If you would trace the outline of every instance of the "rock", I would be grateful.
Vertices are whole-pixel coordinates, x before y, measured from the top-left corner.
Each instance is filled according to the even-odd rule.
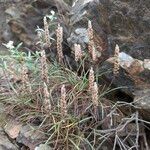
[[[5,126],[4,129],[5,131],[11,139],[13,139],[17,138],[21,129],[22,125],[23,124],[20,124],[17,122],[13,120],[9,121]]]
[[[75,0],[64,0],[64,2],[71,6],[72,6],[72,5],[74,1]]]
[[[141,59],[142,60],[150,57],[150,48],[147,39],[149,32],[148,25],[149,27],[150,21],[150,12],[149,5],[147,5],[147,1],[141,1],[140,4],[137,4],[137,0],[129,1],[124,1],[118,0],[116,1],[110,1],[110,7],[109,5],[110,10],[109,17],[109,22],[111,33],[112,36],[113,34],[112,43],[117,43],[115,42],[119,43],[121,48],[126,52],[132,56],[137,59]],[[142,11],[139,10],[144,10]],[[127,39],[124,38],[126,37]]]
[[[136,89],[143,89],[148,88],[150,84],[149,79],[148,73],[149,75],[150,73],[150,71],[147,71],[144,67],[144,62],[140,60],[136,59],[135,59],[129,55],[123,52],[122,51],[119,55],[120,68],[118,76],[117,75],[116,79],[112,73],[113,73],[114,62],[114,58],[112,57],[108,59],[105,61],[100,69],[101,71],[99,72],[104,72],[109,70],[110,72],[105,74],[105,76],[109,82],[111,82],[113,81],[114,86],[117,87],[124,87],[122,90],[127,94],[131,96],[132,97],[134,97],[134,91],[136,91]]]
[[[91,3],[89,2],[94,2],[94,0],[79,0],[75,2],[71,10],[70,14],[72,15],[70,19],[70,22],[73,24],[75,24],[79,22],[80,21],[82,21],[83,17],[87,15],[88,13],[86,10],[87,6]]]
[[[83,27],[81,28],[87,27],[87,18],[91,20],[95,31],[95,36],[102,39],[100,40],[102,41],[100,45],[105,49],[105,54],[107,50],[108,55],[112,55],[113,54],[113,50],[116,44],[119,44],[120,48],[133,57],[140,60],[149,59],[150,57],[150,42],[149,38],[150,32],[149,28],[150,22],[150,7],[149,0],[144,1],[140,1],[140,3],[137,3],[137,0],[128,1],[116,0],[101,0],[97,1],[91,0],[78,0],[75,4],[71,10],[70,24],[75,28]]]
[[[86,48],[86,44],[88,44],[88,38],[87,29],[85,28],[79,28],[75,29],[75,31],[71,33],[70,37],[67,39],[67,41],[71,47],[72,46],[75,44],[79,44],[83,47],[81,48]]]
[[[12,38],[15,43],[16,41],[16,40],[12,32],[11,33],[11,29],[9,25],[8,24],[5,26],[6,28],[2,33],[2,38],[4,41],[8,41],[7,42],[12,40]],[[5,51],[6,51],[6,50],[5,49]]]
[[[0,128],[4,126],[6,122],[5,108],[4,104],[2,103],[0,103]],[[5,88],[4,90],[1,86],[0,89],[0,93],[4,92],[5,90]]]
[[[134,75],[141,73],[143,71],[144,71],[143,61],[136,59],[135,59],[129,55],[123,52],[122,52],[120,53],[119,54],[119,62],[120,66],[126,70],[128,73],[129,71],[129,74],[133,75],[136,74]]]
[[[20,11],[14,6],[12,6],[7,9],[5,11],[6,14],[11,16],[12,17],[18,19],[16,18],[20,18]]]
[[[20,1],[15,2],[15,4],[9,3],[11,4],[6,7],[6,10],[3,10],[3,14],[5,11],[5,14],[1,17],[0,17],[3,21],[4,20],[5,25],[1,27],[1,21],[0,24],[0,29],[2,32],[2,36],[0,36],[0,40],[6,40],[7,42],[10,40],[12,40],[16,42],[14,43],[18,43],[18,40],[24,44],[26,51],[29,47],[30,50],[37,50],[36,46],[37,40],[37,34],[35,31],[38,25],[41,28],[43,28],[43,17],[47,15],[50,15],[51,10],[54,10],[57,14],[59,11],[59,14],[63,15],[67,15],[68,11],[69,13],[70,6],[67,4],[62,0],[33,0],[24,2],[19,0]],[[53,31],[51,29],[52,34],[55,34],[52,32],[55,32],[55,28]],[[56,25],[58,22],[58,20],[56,20]],[[63,18],[59,19],[62,20],[62,19]],[[61,23],[64,24],[66,23]]]
[[[150,70],[150,59],[144,59],[144,68]]]
[[[14,19],[10,20],[8,24],[10,25],[11,30],[15,35],[18,39],[19,37],[19,40],[23,42],[26,46],[31,47],[33,43],[32,42],[33,39],[30,37],[33,37],[28,35],[30,35],[24,26],[22,22]]]
[[[42,140],[46,139],[45,138],[45,137],[44,133],[38,131],[37,127],[33,127],[32,125],[32,127],[28,125],[22,127],[18,136],[16,139],[17,142],[23,144],[28,147],[31,149],[29,150],[34,150],[36,146],[42,143]]]
[[[1,127],[0,129],[0,150],[19,150],[8,138],[5,134],[3,130],[2,129]]]
[[[128,68],[128,72],[132,75],[136,75],[144,71],[143,62],[140,60],[135,59],[132,63],[130,67]]]
[[[51,150],[53,149],[49,146],[45,144],[41,144],[34,149],[36,150]]]
[[[139,90],[135,91],[134,103],[136,107],[137,106],[139,108],[138,111],[139,109],[141,116],[142,114],[143,119],[148,120],[146,121],[150,121],[150,114],[149,116],[150,112],[150,89],[142,89],[144,90]]]
[[[131,56],[123,52],[119,53],[119,62],[121,67],[124,68],[129,68],[133,62],[134,60]]]
[[[125,94],[124,95],[125,99],[119,99],[120,101],[124,100],[127,102],[133,102],[134,100],[135,106],[138,106],[140,112],[143,117],[144,118],[149,121],[150,121],[150,117],[147,116],[149,112],[150,108],[150,103],[149,105],[150,98],[149,100],[150,94],[149,96],[150,88],[150,83],[149,78],[150,74],[150,70],[146,69],[145,69],[144,65],[144,61],[143,61],[136,59],[135,59],[129,55],[123,52],[122,51],[119,55],[120,68],[119,73],[116,77],[113,75],[114,59],[113,57],[105,61],[101,67],[100,66],[99,72],[102,73],[106,72],[104,75],[105,80],[109,83],[111,82],[113,87],[121,88],[120,89],[120,91]]]
[[[0,114],[4,113],[5,109],[4,104],[2,103],[0,103]]]
[[[56,22],[56,24],[59,20],[64,28],[65,35],[64,40],[70,39],[68,43],[73,42],[74,38],[74,31],[80,29],[86,29],[87,25],[88,19],[92,21],[92,23],[95,33],[94,39],[98,49],[103,51],[102,58],[103,56],[105,61],[113,52],[114,47],[116,43],[120,45],[120,48],[133,57],[140,60],[149,59],[150,57],[150,42],[149,38],[150,33],[149,29],[150,21],[150,13],[149,0],[141,1],[137,4],[137,0],[128,1],[116,0],[115,1],[111,0],[81,0],[75,1],[72,7],[68,5],[63,0],[37,0],[33,1],[26,1],[26,3],[21,3],[20,1],[14,5],[12,5],[5,11],[10,17],[6,19],[9,21],[9,25],[12,31],[15,38],[11,36],[13,38],[8,40],[18,39],[24,42],[27,47],[31,49],[35,49],[34,44],[33,44],[36,38],[35,30],[36,26],[43,27],[43,21],[42,23],[43,16],[49,14],[50,10],[53,10],[60,13],[62,16]],[[87,40],[85,35],[81,40],[82,34],[78,34],[80,35],[75,35],[75,39],[79,40],[81,44],[85,47]],[[5,28],[1,30],[4,34],[5,37],[2,39],[8,39],[8,33],[4,31],[6,30],[6,22],[4,25]],[[1,20],[5,20],[6,17],[2,14]],[[81,32],[85,33],[84,31]]]

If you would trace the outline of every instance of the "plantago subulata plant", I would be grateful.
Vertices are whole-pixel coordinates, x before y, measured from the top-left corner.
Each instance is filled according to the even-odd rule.
[[[94,71],[92,66],[89,72],[89,80],[88,78],[89,82],[89,91],[91,91],[93,87],[94,83],[94,79],[95,79],[94,75]]]
[[[89,54],[92,54],[93,44],[94,46],[93,34],[93,30],[91,21],[89,19],[88,24],[88,31],[87,29],[88,33],[88,37],[89,39],[88,46]]]
[[[60,25],[59,23],[58,26],[56,30],[57,44],[57,51],[59,62],[62,62],[63,58],[64,58],[63,53],[62,47],[63,37],[63,29]]]
[[[114,59],[114,65],[113,72],[114,76],[117,76],[119,73],[120,64],[119,63],[119,54],[120,50],[118,45],[117,44],[115,48]]]
[[[95,46],[94,39],[94,33],[91,21],[89,19],[88,24],[88,31],[87,29],[89,41],[88,44],[88,49],[90,56],[91,54],[92,60],[94,63],[97,59]]]
[[[94,84],[92,88],[92,101],[94,108],[95,114],[97,112],[97,108],[99,104],[98,101],[98,86],[96,82],[94,82]]]
[[[41,65],[41,77],[42,81],[46,83],[47,85],[49,83],[48,70],[47,61],[45,60],[47,60],[44,48],[42,51],[41,49],[41,55],[40,59]]]
[[[75,56],[75,60],[76,62],[82,59],[82,54],[81,45],[79,44],[74,44]]]
[[[41,49],[40,48],[40,52],[41,58],[40,56],[40,61],[41,69],[40,67],[41,71],[41,78],[44,84],[44,81],[47,85],[49,83],[48,72],[47,60],[46,55],[44,48],[44,42],[42,40],[42,35],[40,31],[38,31],[37,34],[40,41],[39,41]]]
[[[67,114],[67,109],[66,96],[66,89],[64,83],[61,88],[61,94],[60,105],[61,113],[62,117],[65,117]]]
[[[93,47],[92,52],[92,60],[94,63],[97,59],[97,56],[95,47]]]
[[[48,47],[52,46],[51,45],[50,39],[49,28],[48,29],[49,25],[48,27],[47,17],[45,16],[43,20],[44,22],[44,32],[45,42]]]
[[[51,110],[50,96],[48,89],[48,88],[45,82],[44,83],[43,91],[44,101],[44,106],[46,110]]]
[[[26,65],[24,63],[22,66],[22,73],[21,74],[22,78],[21,76],[23,87],[25,90],[27,88],[30,93],[32,92],[32,91],[29,79],[28,73],[28,69]]]

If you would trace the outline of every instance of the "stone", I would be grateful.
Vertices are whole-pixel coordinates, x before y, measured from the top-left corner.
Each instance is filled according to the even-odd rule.
[[[150,70],[150,59],[144,59],[144,68]]]
[[[144,89],[148,88],[150,84],[149,79],[149,77],[150,71],[147,71],[144,67],[144,62],[141,60],[136,59],[127,54],[123,52],[122,52],[118,54],[120,55],[119,56],[120,68],[119,73],[117,77],[114,77],[113,73],[114,61],[114,57],[110,57],[110,58],[106,60],[100,68],[100,72],[99,74],[103,72],[108,72],[103,76],[110,82],[114,81],[113,82],[113,85],[116,87],[122,87],[122,89],[121,90],[133,98],[134,98],[135,94],[134,91],[136,91],[138,89]],[[108,71],[109,69],[109,73]]]
[[[130,67],[128,68],[128,72],[132,75],[137,75],[143,71],[144,71],[143,62],[143,61],[135,59],[132,63]]]
[[[149,38],[150,33],[149,29],[150,19],[150,13],[149,0],[140,1],[140,8],[136,0],[129,1],[115,0],[117,1],[109,0],[82,0],[74,1],[72,7],[68,5],[62,0],[37,0],[33,1],[28,1],[22,4],[21,2],[15,3],[15,7],[11,4],[12,5],[6,9],[8,10],[2,10],[11,16],[11,19],[9,16],[9,25],[15,38],[11,34],[11,39],[23,41],[28,48],[36,50],[34,43],[35,44],[36,35],[35,30],[36,26],[43,27],[43,23],[42,20],[43,16],[49,14],[50,10],[54,10],[57,15],[57,12],[62,13],[63,18],[59,18],[64,29],[64,42],[73,35],[71,34],[77,29],[87,28],[88,19],[92,21],[94,32],[94,37],[98,47],[101,47],[103,52],[102,57],[106,57],[102,60],[106,60],[109,56],[113,54],[113,50],[116,44],[127,53],[133,57],[140,60],[149,59],[150,57],[150,47]],[[6,22],[4,28],[0,30],[4,32],[4,39],[8,39],[8,34],[9,33],[5,32],[6,28]],[[85,43],[82,45],[86,46],[87,38],[83,38],[79,43]],[[5,20],[5,16],[2,12],[1,20]],[[20,32],[20,28],[22,32],[21,33],[16,32],[18,31]],[[66,44],[70,44],[70,41]],[[68,3],[68,0],[65,1]]]
[[[119,53],[119,62],[121,67],[124,68],[129,68],[133,62],[134,61],[133,57],[132,57],[124,52],[120,52],[122,53]]]
[[[150,57],[150,47],[149,38],[150,32],[149,28],[150,22],[150,6],[148,0],[144,1],[140,1],[140,4],[137,3],[137,0],[128,1],[116,0],[115,1],[111,0],[96,0],[98,1],[90,0],[78,0],[74,5],[70,13],[71,14],[70,19],[71,25],[76,28],[81,27],[79,28],[87,26],[87,20],[89,19],[92,21],[93,27],[95,31],[95,36],[97,36],[102,39],[101,45],[105,51],[107,59],[108,55],[112,55],[115,46],[117,43],[120,47],[122,49],[131,56],[135,58],[143,61],[145,59],[149,59]]]
[[[36,150],[51,150],[53,149],[49,146],[45,144],[41,144],[34,149]]]
[[[17,142],[23,144],[28,147],[32,150],[34,150],[36,146],[42,143],[42,140],[46,139],[45,138],[45,137],[44,133],[38,131],[37,127],[28,125],[26,125],[22,127],[18,136],[16,139]]]
[[[134,105],[138,107],[138,109],[143,118],[144,119],[148,121],[150,121],[150,114],[149,116],[150,112],[150,88],[148,89],[144,89],[135,91],[134,104]]]
[[[11,139],[13,139],[17,138],[21,129],[22,125],[23,124],[20,124],[17,122],[13,120],[9,121],[5,126],[4,129],[5,131]]]
[[[68,42],[70,46],[73,46],[75,44],[79,44],[84,48],[86,48],[86,44],[88,43],[88,38],[87,29],[85,28],[79,28],[75,29],[75,31],[71,33],[70,37],[67,39]]]
[[[0,128],[0,150],[19,150],[8,138],[5,134],[2,128]]]
[[[29,47],[32,46],[32,39],[33,41],[32,36],[29,36],[29,34],[26,28],[20,20],[19,22],[17,18],[17,20],[15,19],[11,19],[8,23],[10,26],[11,30],[15,35],[18,39],[19,37],[19,40],[23,42],[23,43]]]
[[[0,114],[4,113],[5,109],[4,104],[2,103],[0,103]]]
[[[3,103],[0,103],[0,128],[4,126],[6,122],[6,116],[5,111],[5,107]],[[0,88],[0,92],[2,92],[0,93],[5,92],[4,89],[3,90],[1,86]]]
[[[20,11],[14,6],[13,6],[9,7],[9,8],[5,10],[5,13],[9,15],[14,18],[19,18],[20,16]]]
[[[149,100],[150,94],[150,82],[149,78],[150,74],[150,70],[146,69],[144,66],[144,61],[136,59],[127,54],[123,52],[119,53],[119,59],[120,65],[119,74],[116,76],[113,75],[114,59],[114,57],[107,59],[99,69],[99,73],[102,74],[100,73],[106,72],[103,76],[105,80],[109,83],[111,82],[113,87],[121,88],[120,89],[120,90],[124,95],[125,98],[123,100],[125,100],[125,102],[134,102],[134,105],[139,108],[138,109],[140,113],[144,119],[150,121],[150,118],[148,114],[150,113],[150,103],[149,105],[150,99]],[[122,101],[121,97],[119,100],[121,100]]]

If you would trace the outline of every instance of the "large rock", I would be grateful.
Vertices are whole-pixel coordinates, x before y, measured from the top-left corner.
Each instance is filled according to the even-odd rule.
[[[83,47],[81,48],[86,48],[86,43],[87,45],[89,40],[88,37],[87,29],[85,28],[79,28],[75,29],[75,31],[71,33],[70,37],[67,39],[68,43],[70,46],[71,47],[75,44],[77,43],[81,45]]]
[[[18,150],[18,149],[8,138],[5,134],[3,130],[2,129],[1,127],[0,130],[0,150]]]
[[[98,1],[92,0],[78,0],[73,7],[71,11],[71,16],[70,21],[71,25],[76,28],[79,27],[87,27],[87,22],[89,18],[92,21],[93,27],[95,31],[95,35],[98,40],[96,41],[101,45],[103,49],[109,51],[107,52],[110,56],[113,52],[113,48],[117,42],[123,50],[125,52],[126,52],[135,58],[143,60],[145,59],[149,59],[150,57],[150,32],[149,28],[150,24],[150,5],[149,0],[142,1],[134,0],[130,1],[124,0],[96,0]]]
[[[150,24],[150,5],[149,0],[142,1],[134,0],[130,1],[124,0],[81,0],[75,1],[71,7],[62,0],[36,0],[34,1],[30,1],[15,3],[15,6],[11,6],[4,12],[10,17],[7,17],[8,27],[5,22],[5,27],[2,34],[4,40],[15,40],[14,35],[19,40],[24,42],[25,46],[31,49],[35,49],[36,34],[35,32],[36,26],[43,27],[43,22],[42,20],[44,15],[50,14],[50,11],[53,10],[57,12],[62,15],[58,15],[58,20],[56,21],[56,25],[59,21],[64,28],[64,41],[67,41],[67,39],[73,39],[68,41],[70,48],[76,41],[86,46],[87,42],[86,34],[83,38],[83,41],[80,40],[84,31],[80,32],[77,36],[80,38],[72,38],[73,35],[76,34],[76,30],[80,29],[87,28],[88,19],[92,21],[93,26],[95,33],[94,39],[96,46],[98,50],[102,51],[102,60],[107,59],[113,52],[114,47],[117,43],[123,51],[129,53],[132,57],[143,60],[150,58],[150,32],[149,28]],[[6,20],[4,14],[2,19],[2,20]],[[13,33],[10,36],[10,31]]]
[[[41,144],[34,149],[36,150],[51,150],[53,149],[49,146],[45,144]]]
[[[150,88],[148,89],[139,90],[135,91],[134,103],[138,108],[139,106],[139,110],[142,115],[144,119],[150,121]]]
[[[30,150],[34,150],[36,146],[42,143],[42,142],[45,138],[45,137],[44,133],[38,131],[37,127],[33,126],[35,127],[27,125],[25,127],[24,125],[21,129],[19,134],[16,139],[17,142],[22,144],[30,148]]]
[[[37,50],[35,45],[38,39],[37,38],[37,34],[35,31],[38,25],[41,28],[43,28],[43,17],[46,15],[50,15],[51,10],[54,10],[57,14],[59,11],[59,13],[64,15],[69,12],[70,7],[62,0],[40,0],[20,1],[20,0],[15,3],[16,4],[11,4],[6,7],[2,6],[3,10],[4,8],[3,13],[5,12],[2,19],[5,24],[1,31],[2,31],[1,36],[2,34],[2,38],[0,35],[0,40],[7,41],[11,40],[16,42],[14,43],[18,43],[18,40],[24,44],[26,51],[29,47],[30,50]],[[55,28],[53,31],[51,29],[51,33],[55,32]],[[0,23],[0,28],[1,26],[1,21]]]
[[[13,120],[11,120],[5,125],[4,129],[8,136],[12,139],[13,139],[17,138],[21,129],[22,125],[23,124],[20,124],[17,122]]]
[[[150,94],[149,95],[150,89],[150,79],[149,81],[150,74],[150,70],[147,63],[147,65],[144,65],[144,61],[136,59],[125,53],[121,52],[119,55],[119,61],[120,67],[119,74],[116,76],[115,77],[113,73],[114,61],[114,57],[110,58],[104,62],[102,66],[99,68],[99,72],[100,74],[105,72],[104,76],[105,80],[109,83],[112,83],[112,86],[115,87],[120,88],[120,91],[125,94],[124,95],[125,98],[123,99],[119,98],[120,101],[133,102],[134,104],[138,109],[141,113],[144,118],[145,119],[149,121],[150,121],[149,112],[150,114],[150,102],[149,104],[150,98],[149,100]]]

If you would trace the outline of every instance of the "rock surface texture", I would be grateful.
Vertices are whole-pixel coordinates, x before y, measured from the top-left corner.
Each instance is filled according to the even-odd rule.
[[[134,99],[133,103],[134,103],[135,107],[136,105],[140,111],[143,118],[149,121],[150,121],[149,113],[150,113],[149,95],[150,83],[149,77],[150,75],[150,70],[147,62],[147,66],[144,65],[145,59],[144,61],[136,59],[135,59],[129,55],[123,52],[119,53],[119,61],[120,67],[119,74],[116,76],[115,77],[113,73],[114,61],[114,57],[107,59],[99,69],[100,73],[105,72],[107,72],[104,74],[104,78],[115,87],[120,87],[120,90],[127,95],[125,95],[126,97],[128,96],[132,99]],[[127,99],[124,101],[128,102],[133,102],[128,99]],[[123,99],[121,100],[123,101],[125,100]]]
[[[72,52],[74,43],[81,44],[82,50],[87,51],[88,40],[89,41],[87,32],[88,24],[88,20],[91,20],[94,31],[94,41],[96,50],[101,54],[99,62],[95,68],[99,68],[98,72],[104,74],[103,77],[107,83],[111,83],[112,87],[120,88],[119,92],[123,93],[124,97],[119,97],[119,101],[130,102],[135,106],[135,109],[139,110],[140,114],[144,120],[150,121],[150,42],[150,0],[77,0],[73,1],[65,0],[20,0],[8,1],[0,1],[0,43],[6,43],[11,40],[15,43],[23,42],[23,47],[25,51],[29,50],[33,51],[38,49],[36,44],[38,40],[36,30],[37,26],[43,29],[43,17],[47,15],[51,15],[50,11],[55,11],[56,19],[51,22],[49,28],[51,37],[55,39],[55,30],[59,22],[64,30],[63,48],[70,64],[73,62]],[[44,135],[43,135],[36,130],[27,125],[23,127],[19,125],[11,126],[6,125],[4,130],[0,128],[0,150],[17,150],[16,145],[12,143],[13,139],[32,150],[42,150],[51,148],[41,143],[41,139],[45,139]],[[120,69],[118,74],[115,78],[113,74],[114,60],[114,51],[116,43],[120,46],[119,61],[119,65]],[[52,44],[51,51],[56,49],[55,41],[52,39]],[[0,91],[5,92],[3,87],[4,83],[0,82]],[[0,76],[3,76],[2,71],[0,71]],[[0,46],[0,50],[5,48]],[[0,113],[4,110],[0,108]],[[53,47],[53,40],[55,42]]]
[[[103,55],[108,58],[109,56],[113,54],[113,50],[116,43],[120,46],[121,50],[125,52],[135,58],[142,60],[150,58],[150,29],[149,31],[150,23],[150,5],[149,0],[142,1],[134,0],[130,1],[126,0],[81,0],[75,1],[71,7],[62,0],[58,1],[50,0],[45,1],[38,0],[33,1],[18,1],[10,5],[3,7],[1,18],[3,20],[7,20],[0,23],[1,33],[2,31],[1,39],[4,41],[12,40],[16,39],[24,42],[25,46],[29,48],[34,49],[34,42],[36,38],[35,30],[37,26],[41,27],[43,26],[42,19],[44,15],[50,15],[50,11],[53,10],[58,14],[58,18],[57,22],[61,23],[64,27],[64,31],[65,33],[64,38],[69,39],[67,44],[71,45],[71,43],[78,42],[85,46],[87,43],[86,31],[88,19],[92,21],[92,22],[95,33],[95,43],[98,50],[103,51]],[[75,34],[79,37],[73,38]],[[83,41],[80,40],[83,36]]]
[[[92,21],[94,30],[100,39],[101,37],[101,47],[103,44],[103,49],[104,51],[105,47],[103,43],[102,45],[103,41],[107,42],[107,50],[111,55],[113,52],[113,48],[116,43],[118,43],[121,49],[135,58],[143,60],[144,59],[149,59],[150,57],[150,41],[149,36],[150,38],[150,32],[149,28],[150,24],[150,5],[149,0],[142,1],[134,0],[130,1],[126,0],[96,0],[98,1],[92,0],[79,0],[72,9],[71,11],[72,15],[70,21],[73,24],[77,26],[85,27],[89,18]]]
[[[0,150],[18,150],[18,148],[12,143],[4,132],[2,128],[0,128]]]

